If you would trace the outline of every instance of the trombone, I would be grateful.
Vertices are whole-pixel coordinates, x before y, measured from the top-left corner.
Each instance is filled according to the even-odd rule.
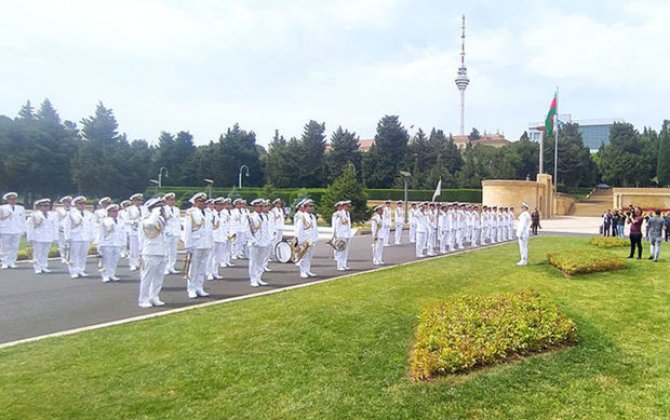
[[[184,274],[183,279],[186,280],[190,280],[189,272],[191,264],[192,257],[192,253],[187,251],[184,259],[184,263],[182,269],[182,270]]]

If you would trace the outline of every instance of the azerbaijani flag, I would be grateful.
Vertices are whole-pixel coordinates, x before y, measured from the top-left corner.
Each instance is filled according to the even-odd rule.
[[[554,127],[554,118],[557,114],[557,92],[556,92],[551,102],[549,111],[546,118],[545,123],[546,130],[545,131],[547,137],[551,137]]]

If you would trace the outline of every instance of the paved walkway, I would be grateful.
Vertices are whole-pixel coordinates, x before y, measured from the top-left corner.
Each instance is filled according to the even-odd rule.
[[[262,278],[271,285],[253,289],[249,284],[246,260],[236,261],[238,266],[220,270],[225,279],[206,282],[205,289],[212,295],[208,298],[188,299],[186,295],[185,282],[182,275],[166,275],[161,298],[167,304],[162,308],[142,309],[137,306],[139,274],[127,271],[127,260],[123,260],[118,271],[121,281],[103,284],[97,274],[97,259],[89,258],[87,270],[93,277],[73,280],[69,277],[66,268],[60,261],[52,260],[50,264],[53,272],[48,274],[35,275],[29,263],[20,263],[18,269],[0,271],[0,344],[47,334],[191,306],[205,302],[210,302],[265,292],[335,277],[344,274],[335,269],[331,248],[321,242],[316,249],[312,270],[320,276],[309,280],[300,279],[297,267],[293,264],[271,263],[272,272],[266,273]],[[564,218],[542,221],[543,230],[539,234],[566,235],[576,235],[597,234],[599,218]],[[352,239],[350,251],[350,274],[372,270],[378,267],[371,264],[371,244],[369,236],[358,236]],[[384,259],[388,266],[416,260],[414,253],[414,244],[405,244],[385,248]],[[402,240],[407,242],[406,231]]]

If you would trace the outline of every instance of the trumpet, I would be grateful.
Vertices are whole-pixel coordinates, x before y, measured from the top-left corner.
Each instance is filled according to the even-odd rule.
[[[235,242],[237,238],[237,234],[235,233],[233,233],[228,235],[228,241],[231,242]]]

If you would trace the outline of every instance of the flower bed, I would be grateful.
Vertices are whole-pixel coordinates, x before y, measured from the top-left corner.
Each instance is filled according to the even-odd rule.
[[[547,301],[533,291],[487,297],[479,297],[467,296],[457,299],[427,306],[422,312],[410,361],[412,377],[416,380],[428,379],[441,375],[466,371],[475,368],[505,361],[515,357],[546,351],[553,348],[577,343],[576,325],[555,305]]]
[[[562,254],[560,253],[551,253],[547,255],[549,264],[557,268],[564,273],[571,276],[581,274],[619,270],[628,267],[622,258],[599,252],[581,252],[579,253]]]
[[[630,245],[629,240],[623,238],[611,237],[605,237],[599,236],[601,237],[593,237],[588,240],[589,244],[602,248],[608,249],[609,248],[626,247]]]

